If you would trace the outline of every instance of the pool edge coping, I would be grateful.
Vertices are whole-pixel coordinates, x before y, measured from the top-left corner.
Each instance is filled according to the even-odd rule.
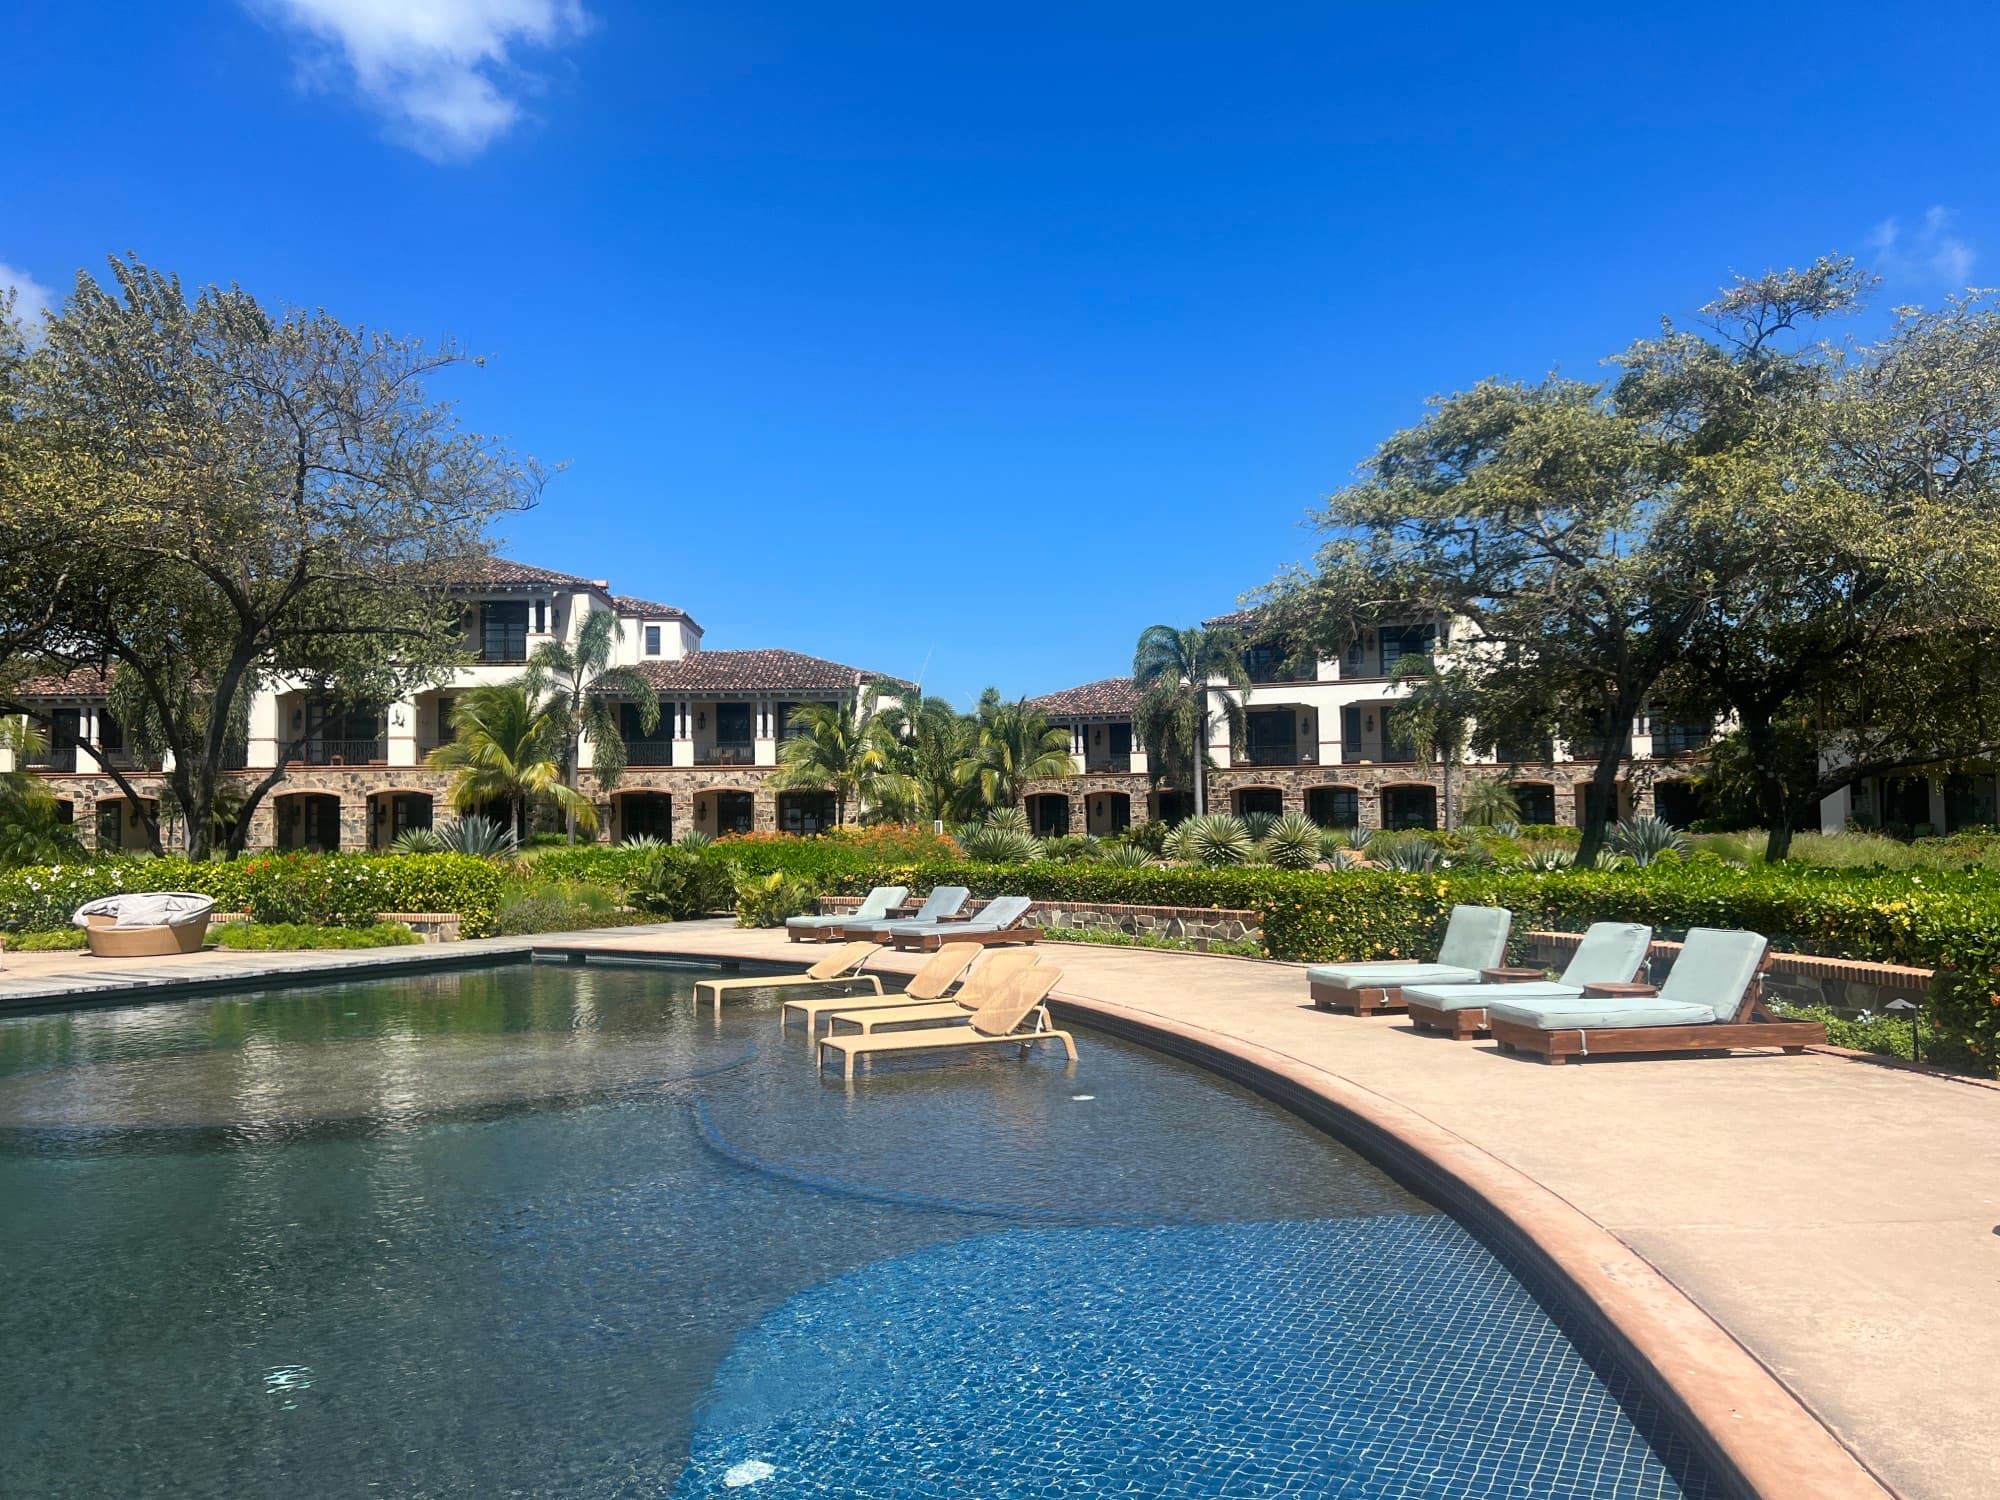
[[[1056,1010],[1228,1077],[1316,1125],[1451,1214],[1521,1267],[1610,1346],[1729,1488],[1749,1500],[1901,1500],[1900,1493],[1872,1470],[1775,1373],[1638,1251],[1548,1187],[1396,1101],[1272,1048],[1119,1004],[1057,992],[1050,997]]]

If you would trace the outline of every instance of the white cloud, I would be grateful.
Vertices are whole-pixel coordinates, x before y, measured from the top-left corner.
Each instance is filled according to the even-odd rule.
[[[1866,242],[1877,272],[1892,281],[1942,283],[1957,291],[1967,286],[1977,256],[1970,242],[1952,231],[1953,212],[1941,205],[1929,208],[1918,225],[1909,230],[1893,216],[1877,226]]]
[[[14,294],[13,314],[31,341],[38,339],[43,314],[56,306],[55,295],[31,275],[4,262],[0,262],[0,289],[10,289]]]
[[[306,60],[311,81],[350,80],[360,96],[385,117],[392,138],[436,162],[459,160],[476,154],[514,125],[522,113],[517,96],[534,85],[517,60],[520,52],[552,48],[581,36],[592,23],[579,0],[248,0],[308,36],[314,48]]]

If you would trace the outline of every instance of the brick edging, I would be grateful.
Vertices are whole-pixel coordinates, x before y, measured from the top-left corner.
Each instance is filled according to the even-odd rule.
[[[1886,988],[1906,988],[1927,989],[1935,977],[1935,970],[1870,961],[1774,951],[1769,956],[1770,973],[1874,984]],[[1583,934],[1548,931],[1532,931],[1524,935],[1528,942],[1541,942],[1556,948],[1574,948],[1581,943]],[[1651,942],[1648,957],[1669,958],[1677,956],[1684,945],[1679,941],[1661,939]]]

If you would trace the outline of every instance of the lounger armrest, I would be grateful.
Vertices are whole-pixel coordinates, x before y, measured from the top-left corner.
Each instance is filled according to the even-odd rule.
[[[1547,977],[1543,969],[1521,966],[1510,967],[1504,966],[1480,969],[1480,981],[1486,984],[1501,984],[1542,981]]]
[[[973,920],[973,913],[960,913],[951,915],[942,915],[932,919],[938,923],[965,923]]]
[[[1599,982],[1585,985],[1582,992],[1583,998],[1637,998],[1652,997],[1658,995],[1658,985],[1646,982]]]

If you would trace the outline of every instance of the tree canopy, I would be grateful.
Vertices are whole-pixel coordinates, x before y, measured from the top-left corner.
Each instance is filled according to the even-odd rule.
[[[251,698],[272,684],[296,688],[336,706],[369,711],[437,678],[463,656],[460,610],[446,589],[485,548],[490,522],[537,499],[543,472],[492,439],[461,427],[452,403],[431,396],[427,383],[477,361],[449,343],[436,347],[343,323],[324,311],[270,310],[236,285],[186,292],[178,278],[131,259],[112,262],[107,284],[84,274],[26,351],[14,333],[0,334],[0,547],[9,561],[0,590],[0,685],[28,669],[108,673],[129,741],[170,761],[165,774],[197,858],[214,848],[219,785],[244,736]],[[242,800],[219,842],[239,850],[257,805],[281,777],[292,743]],[[132,780],[100,743],[80,747],[143,809]]]

